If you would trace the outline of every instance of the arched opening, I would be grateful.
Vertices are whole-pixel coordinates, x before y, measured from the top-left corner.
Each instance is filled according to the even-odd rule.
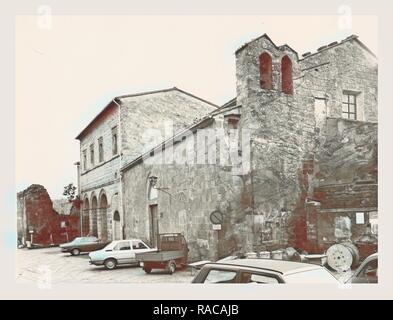
[[[82,236],[86,236],[89,234],[90,230],[90,207],[88,198],[86,197],[83,203],[82,218]]]
[[[270,55],[266,52],[259,56],[260,79],[260,85],[262,89],[267,89],[271,90],[273,88],[272,73],[272,59]]]
[[[287,94],[293,94],[293,89],[292,68],[292,63],[289,57],[288,56],[284,56],[281,61],[281,79],[282,91]]]
[[[121,240],[121,236],[122,232],[121,227],[121,222],[120,215],[118,211],[115,211],[113,215],[114,234],[114,240]]]
[[[158,198],[158,190],[153,186],[151,182],[149,183],[148,196],[148,200],[154,200]]]
[[[91,235],[97,237],[98,237],[98,233],[97,218],[97,210],[98,206],[97,197],[94,195],[92,198],[91,205],[92,209],[91,207]]]
[[[108,239],[108,233],[107,222],[108,224],[107,217],[107,211],[108,205],[107,198],[105,194],[102,194],[100,200],[100,207],[99,211],[100,213],[100,220],[101,228],[100,237],[102,240],[103,241],[107,241]]]

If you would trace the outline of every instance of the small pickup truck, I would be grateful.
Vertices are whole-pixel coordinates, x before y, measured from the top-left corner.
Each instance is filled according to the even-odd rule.
[[[164,269],[170,274],[174,273],[177,268],[183,268],[187,266],[188,260],[188,248],[187,243],[183,235],[179,233],[167,233],[158,235],[158,251],[154,252],[136,253],[136,259],[141,265],[146,273],[151,273],[152,269]]]

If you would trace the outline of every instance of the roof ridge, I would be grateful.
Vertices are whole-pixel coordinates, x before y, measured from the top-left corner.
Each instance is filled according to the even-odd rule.
[[[352,40],[356,40],[363,48],[375,57],[377,56],[362,42],[358,39],[360,37],[357,35],[353,34],[349,36],[348,36],[340,41],[337,40],[330,43],[329,44],[320,46],[315,52],[307,52],[302,54],[302,58],[298,60],[301,61],[307,59],[307,58],[315,55],[330,49],[338,46]]]
[[[174,86],[174,87],[164,89],[147,91],[131,94],[126,95],[116,96],[109,101],[106,105],[84,128],[78,135],[75,139],[79,139],[83,134],[99,117],[102,114],[109,108],[113,101],[116,105],[116,101],[125,98],[134,97],[165,92],[173,91],[177,91],[198,100],[211,105],[217,109],[221,108],[219,106],[207,100],[201,98],[188,92],[178,88],[178,87]]]
[[[121,99],[126,98],[139,96],[153,94],[164,92],[174,91],[175,90],[182,93],[190,96],[201,101],[211,105],[215,107],[215,108],[219,108],[219,106],[205,99],[199,97],[191,93],[190,93],[175,86],[170,88],[157,90],[147,91],[133,94],[129,94],[120,96],[116,96],[116,97],[112,99]]]
[[[291,50],[297,55],[298,55],[297,51],[295,50],[290,46],[286,43],[282,45],[278,46],[275,43],[269,36],[267,33],[265,33],[245,43],[235,51],[235,55],[236,54],[241,51],[253,42],[258,40],[262,38],[265,38],[271,42],[274,47],[278,50],[281,50],[281,48],[286,47],[287,47]]]

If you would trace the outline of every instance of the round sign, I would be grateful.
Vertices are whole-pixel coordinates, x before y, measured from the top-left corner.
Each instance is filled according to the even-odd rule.
[[[218,211],[215,211],[210,214],[210,220],[212,224],[222,224],[223,220],[224,217],[222,213]]]

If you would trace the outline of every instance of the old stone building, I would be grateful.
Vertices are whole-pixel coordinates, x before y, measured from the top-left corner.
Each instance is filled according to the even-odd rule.
[[[171,88],[164,90],[147,92],[116,97],[101,111],[77,137],[80,142],[80,150],[81,158],[79,171],[80,197],[83,203],[83,209],[82,222],[84,235],[94,235],[104,240],[121,239],[130,233],[124,227],[124,219],[121,193],[121,167],[142,153],[145,145],[154,141],[143,141],[148,137],[154,137],[145,133],[151,130],[154,134],[156,129],[164,131],[162,124],[166,122],[173,123],[175,130],[179,130],[191,124],[196,119],[218,107],[213,104],[176,88]],[[169,134],[163,131],[162,135]]]
[[[51,245],[55,245],[66,242],[80,235],[80,214],[78,201],[69,202],[68,200],[51,200],[45,188],[40,185],[34,184],[17,194],[17,230],[18,244],[25,245],[28,241],[35,245],[46,246]]]
[[[375,221],[377,201],[377,59],[355,35],[320,48],[317,52],[299,57],[297,52],[287,45],[276,46],[266,34],[240,47],[236,52],[237,97],[160,145],[122,167],[123,205],[125,216],[126,236],[139,237],[155,244],[157,232],[182,232],[189,242],[191,259],[217,259],[237,251],[276,249],[290,245],[300,250],[320,252],[333,243],[346,240],[376,239],[376,235],[370,235],[370,220]],[[242,144],[240,162],[227,163],[209,152],[209,146],[220,144],[217,149],[231,151],[229,128],[238,129],[242,142],[249,136],[250,144]],[[202,146],[198,142],[198,133],[207,129],[214,129],[213,139]],[[213,212],[222,217],[218,227],[210,218]],[[202,155],[207,155],[204,163],[196,161]],[[166,161],[173,153],[175,160]],[[194,145],[191,154],[186,150]]]
[[[319,48],[317,52],[300,55],[288,45],[277,46],[266,34],[247,43],[235,52],[237,96],[219,108],[203,100],[176,89],[132,95],[115,98],[78,137],[81,142],[81,194],[88,223],[85,227],[86,232],[114,239],[121,237],[137,237],[156,245],[158,232],[182,232],[189,243],[191,260],[222,258],[232,253],[275,249],[290,246],[311,252],[321,252],[332,244],[343,241],[351,241],[364,248],[363,253],[377,250],[377,58],[355,35]],[[172,134],[168,134],[167,125],[169,119],[173,124]]]

